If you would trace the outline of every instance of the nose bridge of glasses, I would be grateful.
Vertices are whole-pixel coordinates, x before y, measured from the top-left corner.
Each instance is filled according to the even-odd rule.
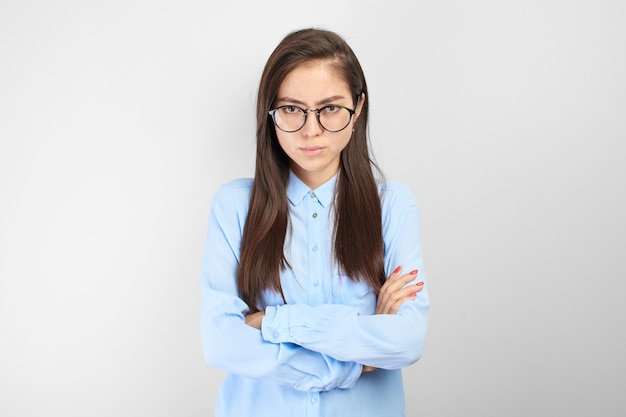
[[[315,120],[315,126],[319,127],[321,129],[325,129],[320,120],[321,115],[320,113],[321,109],[307,109],[301,108],[301,109],[303,113],[303,119],[302,128],[306,127],[307,122],[309,113],[315,113],[315,117],[311,118]]]

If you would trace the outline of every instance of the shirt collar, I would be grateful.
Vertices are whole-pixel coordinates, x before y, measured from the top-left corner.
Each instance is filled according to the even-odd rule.
[[[329,207],[333,200],[334,196],[334,191],[338,173],[332,177],[325,183],[321,185],[314,190],[312,190],[305,184],[290,170],[290,176],[287,188],[287,196],[290,202],[294,206],[298,206],[306,196],[313,192],[321,205],[325,208]]]

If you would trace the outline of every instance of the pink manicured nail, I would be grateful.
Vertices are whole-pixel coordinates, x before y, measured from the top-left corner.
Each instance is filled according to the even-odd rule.
[[[413,293],[408,296],[411,298],[412,298],[416,297],[417,294],[415,293]]]
[[[418,271],[417,269],[412,271],[409,273],[412,275],[417,275]]]
[[[415,285],[417,286],[423,286],[424,284],[424,282],[420,282]]]
[[[397,273],[401,270],[401,266],[398,266],[393,272],[393,273]]]

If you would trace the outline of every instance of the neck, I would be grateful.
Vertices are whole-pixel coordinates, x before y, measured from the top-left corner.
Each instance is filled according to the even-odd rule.
[[[319,173],[303,171],[298,169],[298,167],[292,167],[293,173],[305,184],[312,190],[314,190],[331,179],[331,178],[337,174],[338,169],[334,171],[330,172],[319,172]]]

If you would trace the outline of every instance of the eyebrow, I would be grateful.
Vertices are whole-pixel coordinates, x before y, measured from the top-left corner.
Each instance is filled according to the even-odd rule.
[[[321,106],[336,101],[336,100],[345,99],[345,97],[341,95],[336,95],[324,99],[316,103],[316,106]],[[306,103],[298,99],[289,97],[281,97],[276,100],[277,104],[279,102],[285,102],[303,105],[304,106],[306,106]]]

